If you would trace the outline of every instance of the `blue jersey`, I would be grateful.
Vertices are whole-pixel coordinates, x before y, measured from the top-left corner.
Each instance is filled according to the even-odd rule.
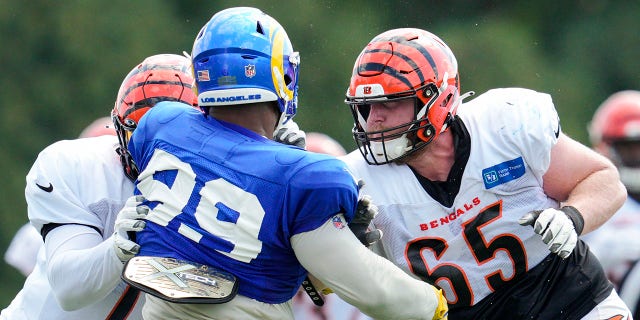
[[[272,141],[241,127],[203,116],[198,110],[179,102],[162,102],[147,112],[138,125],[129,143],[129,149],[141,172],[136,185],[136,192],[143,194],[150,203],[151,210],[146,228],[137,234],[137,241],[141,246],[140,255],[171,257],[215,267],[234,274],[239,282],[238,293],[265,303],[284,303],[294,296],[307,272],[298,261],[291,246],[290,239],[293,235],[316,229],[339,212],[343,212],[348,222],[353,217],[357,202],[357,185],[342,161],[326,155],[313,153]]]

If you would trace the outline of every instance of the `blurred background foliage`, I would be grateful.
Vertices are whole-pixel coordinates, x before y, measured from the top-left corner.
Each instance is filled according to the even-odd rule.
[[[2,69],[0,80],[0,164],[5,174],[0,190],[1,211],[0,248],[4,252],[15,232],[27,219],[24,197],[24,178],[39,151],[57,140],[74,138],[95,118],[109,114],[122,79],[133,66],[152,54],[190,52],[193,38],[215,11],[234,6],[255,6],[276,18],[286,29],[295,49],[301,52],[300,108],[296,120],[304,130],[324,132],[336,138],[349,150],[356,146],[351,139],[352,116],[343,102],[355,58],[370,39],[384,30],[401,27],[420,27],[439,35],[457,55],[463,92],[472,90],[479,94],[491,88],[517,86],[549,93],[553,96],[565,133],[588,145],[586,128],[594,110],[610,93],[625,89],[640,89],[640,35],[640,2],[595,0],[567,1],[548,0],[532,1],[373,1],[361,0],[240,1],[122,0],[98,1],[32,1],[2,0],[0,15],[0,58]],[[5,308],[21,287],[24,278],[8,265],[0,263],[0,308]]]

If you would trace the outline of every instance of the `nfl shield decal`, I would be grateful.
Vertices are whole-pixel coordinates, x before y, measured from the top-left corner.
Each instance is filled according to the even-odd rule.
[[[339,229],[343,229],[346,225],[346,223],[340,215],[336,215],[332,218],[332,222],[335,228]]]
[[[246,66],[245,67],[245,76],[249,78],[251,78],[255,76],[256,74],[256,69],[255,65],[248,65]]]

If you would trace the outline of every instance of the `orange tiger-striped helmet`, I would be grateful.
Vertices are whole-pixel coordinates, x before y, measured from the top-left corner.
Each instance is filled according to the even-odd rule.
[[[120,157],[126,175],[134,181],[137,177],[138,171],[127,149],[127,145],[133,131],[144,114],[157,103],[163,101],[178,101],[197,107],[197,98],[193,90],[194,80],[192,75],[190,59],[176,54],[159,54],[148,57],[130,71],[124,79],[119,90],[115,105],[111,115],[119,140],[120,146],[117,151]]]
[[[632,90],[625,90],[614,93],[599,106],[594,115],[589,127],[590,140],[594,149],[609,158],[618,168],[621,180],[630,194],[637,196],[640,192],[640,91]]]
[[[360,54],[355,63],[345,102],[350,105],[355,123],[353,131],[354,138],[365,159],[371,164],[382,164],[401,159],[424,147],[438,137],[440,133],[446,129],[449,120],[460,102],[458,70],[455,56],[446,44],[437,36],[424,30],[412,28],[401,28],[387,31],[373,38]],[[394,128],[377,131],[367,131],[366,124],[371,102],[387,102],[401,99],[415,99],[414,119],[410,122]],[[398,134],[394,132],[403,127],[407,128]]]

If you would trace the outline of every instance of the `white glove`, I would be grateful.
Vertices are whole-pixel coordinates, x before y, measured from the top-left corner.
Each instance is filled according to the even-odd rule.
[[[350,229],[363,245],[367,246],[367,247],[373,244],[382,238],[383,234],[381,230],[377,229],[370,229],[371,222],[378,212],[378,208],[372,201],[370,195],[361,195],[358,200],[356,212],[354,217],[348,225]],[[364,180],[358,180],[358,189],[361,190],[364,185]]]
[[[291,119],[284,124],[281,124],[277,126],[273,134],[273,140],[284,144],[298,146],[296,147],[305,148],[306,146],[306,135],[304,131],[300,130],[299,126]]]
[[[146,223],[144,220],[148,213],[149,209],[147,206],[139,206],[145,200],[143,196],[133,196],[128,198],[125,205],[118,214],[115,221],[113,240],[115,252],[118,257],[123,263],[131,259],[139,252],[140,246],[135,242],[135,232],[140,231],[145,227]]]
[[[534,232],[542,236],[543,242],[548,245],[549,250],[564,259],[570,255],[575,247],[579,236],[584,226],[584,220],[578,210],[573,207],[567,206],[560,209],[549,208],[544,210],[538,210],[530,212],[521,217],[518,222],[522,225],[530,225],[534,227]]]

